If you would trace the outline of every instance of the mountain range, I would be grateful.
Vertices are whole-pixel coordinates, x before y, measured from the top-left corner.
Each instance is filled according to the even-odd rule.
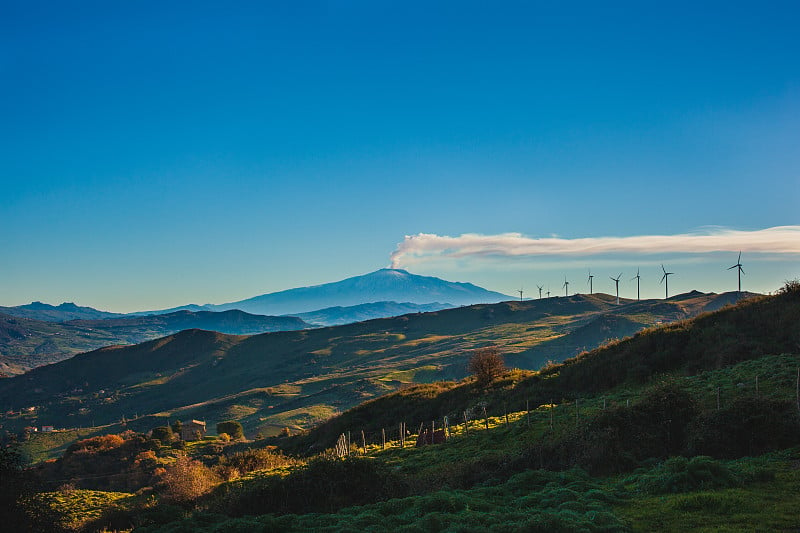
[[[0,307],[0,313],[39,320],[58,322],[80,319],[88,320],[174,313],[178,311],[189,311],[193,312],[238,310],[257,315],[296,315],[340,307],[351,307],[372,303],[433,304],[450,307],[480,303],[494,303],[513,298],[497,292],[487,290],[470,283],[453,282],[434,277],[416,275],[400,269],[381,269],[374,272],[349,278],[336,282],[269,293],[238,301],[222,304],[188,304],[167,309],[135,312],[126,314],[112,313],[68,303],[55,306],[39,302],[13,307]],[[414,312],[418,310],[407,306],[399,311]],[[327,323],[341,323],[343,319],[338,317]],[[368,318],[376,318],[377,311],[364,316]],[[360,310],[348,310],[356,316]],[[330,315],[332,311],[320,315]]]

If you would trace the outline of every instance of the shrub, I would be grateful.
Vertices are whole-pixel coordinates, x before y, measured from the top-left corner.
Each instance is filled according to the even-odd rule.
[[[691,454],[700,454],[723,458],[731,458],[760,455],[769,451],[777,450],[796,445],[800,439],[800,422],[794,402],[757,398],[740,398],[720,410],[706,412],[697,418],[691,425],[688,441],[688,449]]]
[[[241,424],[237,421],[230,420],[218,423],[216,427],[217,433],[220,434],[224,433],[228,434],[231,439],[236,440],[244,438],[243,428]]]
[[[210,492],[221,480],[207,467],[198,461],[189,458],[185,456],[177,457],[176,462],[168,467],[161,477],[158,489],[164,499],[169,502],[184,506],[190,504],[200,497]]]
[[[119,447],[125,442],[124,438],[116,434],[108,434],[110,435],[97,436],[79,441],[70,445],[65,452],[65,456],[78,452],[88,452],[90,453],[104,451]]]
[[[223,485],[215,494],[214,506],[217,511],[234,516],[249,514],[257,515],[269,513],[305,513],[314,512],[329,513],[345,507],[372,503],[408,494],[409,488],[404,479],[384,464],[371,459],[353,457],[344,459],[317,459],[285,476],[268,476],[252,480],[243,480]]]
[[[502,357],[496,348],[484,348],[475,351],[470,360],[468,366],[468,371],[476,377],[479,383],[485,384],[490,382],[505,371],[505,364]]]
[[[733,487],[739,485],[739,481],[733,472],[725,465],[707,456],[697,456],[690,459],[683,457],[673,457],[644,473],[632,476],[628,481],[633,481],[636,490],[644,493],[655,494],[673,493]]]
[[[287,457],[279,451],[274,451],[266,449],[254,449],[238,453],[232,455],[223,459],[222,464],[228,466],[232,467],[243,473],[253,472],[252,471],[269,469],[297,464],[296,460],[290,457]]]
[[[617,407],[606,409],[590,419],[582,426],[567,432],[561,437],[546,440],[535,444],[529,452],[527,459],[533,468],[544,468],[561,469],[579,466],[595,474],[606,474],[630,470],[647,458],[664,458],[682,453],[686,447],[687,427],[697,414],[696,404],[688,393],[671,383],[663,383],[653,388],[638,402],[630,407]]]

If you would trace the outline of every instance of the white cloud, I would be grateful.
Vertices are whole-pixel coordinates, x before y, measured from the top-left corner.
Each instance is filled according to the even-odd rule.
[[[421,233],[406,237],[391,255],[392,268],[421,263],[438,258],[528,258],[548,256],[590,256],[602,254],[651,254],[682,253],[695,254],[711,252],[738,252],[772,254],[800,254],[800,226],[780,226],[760,230],[744,231],[721,228],[713,228],[691,233],[672,235],[647,235],[623,237],[599,237],[568,239],[555,237],[533,238],[517,233],[493,235],[467,234],[455,237]]]

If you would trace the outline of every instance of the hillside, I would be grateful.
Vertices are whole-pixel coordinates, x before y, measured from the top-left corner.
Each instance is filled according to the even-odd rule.
[[[775,297],[757,297],[690,319],[638,332],[631,337],[596,348],[557,364],[552,364],[535,373],[513,373],[487,389],[472,381],[441,383],[411,387],[364,403],[314,429],[293,445],[293,449],[306,450],[308,446],[330,447],[341,432],[353,427],[373,434],[383,427],[392,427],[399,418],[417,421],[441,419],[445,415],[457,421],[462,412],[482,402],[492,416],[498,416],[526,405],[535,408],[556,399],[559,403],[621,391],[636,390],[656,377],[669,375],[690,376],[721,369],[762,357],[786,354],[795,365],[800,363],[800,330],[796,326],[800,318],[800,290]],[[794,392],[795,366],[789,366],[783,379],[788,390]],[[677,300],[703,306],[697,299],[678,295]],[[727,386],[752,392],[753,384],[734,384]],[[767,374],[778,369],[772,368],[763,372]]]
[[[57,362],[76,354],[111,345],[137,343],[175,333],[185,329],[200,328],[232,334],[253,334],[271,331],[303,329],[310,326],[297,317],[272,317],[252,315],[240,311],[212,312],[205,311],[199,312],[180,311],[171,314],[137,317],[110,318],[95,320],[76,320],[60,323],[21,318],[0,314],[0,370],[9,375],[47,364]]]
[[[376,319],[405,315],[405,314],[437,311],[454,307],[453,305],[437,303],[423,304],[388,302],[376,302],[344,307],[338,306],[294,315],[310,324],[328,326],[340,325]]]
[[[447,302],[454,305],[468,305],[478,303],[492,303],[511,299],[508,296],[487,290],[469,283],[450,282],[434,277],[416,275],[400,269],[382,269],[365,275],[348,278],[341,281],[308,287],[297,288],[263,295],[235,302],[214,306],[213,310],[238,309],[257,314],[284,315],[301,313],[334,307],[344,307],[376,302],[406,302],[420,304],[428,304],[436,302]]]
[[[559,361],[641,328],[694,316],[725,295],[691,293],[672,300],[624,301],[617,307],[612,296],[600,294],[472,306],[310,330],[271,333],[247,337],[191,330],[135,346],[110,347],[79,355],[55,365],[38,368],[22,377],[0,381],[0,404],[13,408],[36,407],[35,412],[1,419],[8,429],[36,423],[72,427],[112,423],[139,415],[138,426],[149,428],[165,418],[239,419],[249,433],[274,434],[284,427],[305,428],[366,400],[411,384],[465,377],[467,360],[472,349],[490,345],[500,347],[509,366],[536,369],[550,360]]]

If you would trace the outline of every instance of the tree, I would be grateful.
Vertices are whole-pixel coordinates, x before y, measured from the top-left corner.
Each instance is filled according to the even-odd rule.
[[[470,360],[468,366],[468,371],[476,377],[478,382],[484,384],[491,382],[496,377],[502,374],[505,370],[505,363],[497,348],[483,348],[475,351]]]
[[[182,424],[180,420],[176,420],[172,425],[172,429],[173,433],[177,436],[178,439],[181,439],[182,431]]]
[[[219,435],[225,433],[229,435],[232,440],[236,440],[244,438],[243,429],[241,424],[237,421],[230,420],[218,423],[216,427],[217,433]]]
[[[152,439],[158,439],[162,444],[167,445],[172,442],[173,438],[173,433],[172,429],[168,426],[162,426],[152,429]]]

